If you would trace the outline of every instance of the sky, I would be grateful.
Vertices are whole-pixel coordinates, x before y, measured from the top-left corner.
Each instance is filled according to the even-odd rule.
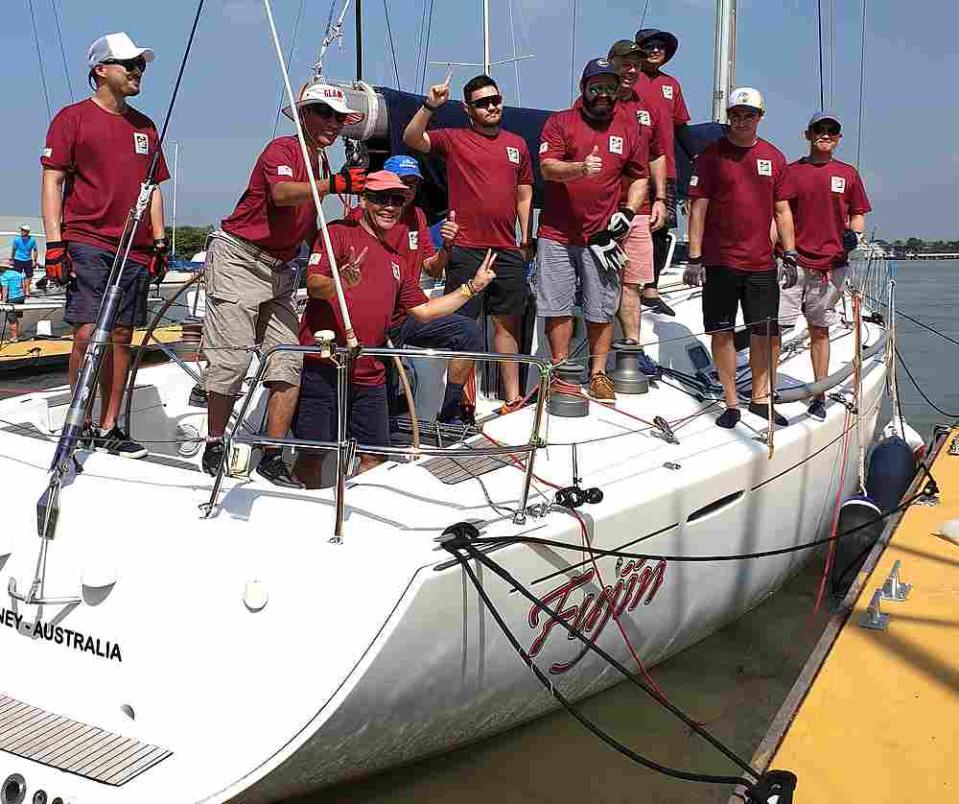
[[[838,156],[860,166],[873,207],[868,226],[883,238],[958,238],[959,228],[953,208],[959,165],[955,77],[959,74],[959,54],[954,35],[959,7],[936,0],[821,0],[824,25],[826,104],[843,118],[845,137]],[[122,0],[4,0],[5,24],[0,29],[0,95],[6,100],[0,137],[0,215],[36,216],[39,204],[39,156],[49,120],[30,12],[34,10],[49,102],[53,111],[87,94],[85,54],[90,43],[103,33],[126,30],[137,43],[157,50],[134,105],[161,124],[196,7],[196,0],[168,0],[148,7]],[[274,131],[280,76],[261,0],[207,0],[168,132],[166,154],[172,164],[172,140],[180,141],[177,224],[212,224],[229,214],[247,182],[254,160]],[[713,74],[714,0],[490,0],[493,61],[517,54],[534,57],[493,69],[508,103],[551,109],[566,108],[571,100],[571,64],[577,76],[587,58],[604,55],[614,39],[632,37],[646,11],[644,26],[670,30],[680,38],[680,48],[667,69],[681,81],[694,122],[709,120]],[[758,87],[767,97],[767,115],[759,132],[793,160],[804,153],[802,132],[810,115],[820,107],[816,0],[739,0],[736,83]],[[414,90],[425,0],[364,0],[364,78],[374,84],[396,86],[384,11],[389,12],[401,89]],[[445,64],[427,68],[428,83],[442,81],[446,62],[482,60],[481,3],[477,0],[434,1],[429,58]],[[292,47],[291,78],[294,86],[306,79],[317,56],[330,12],[330,0],[272,0],[285,51]],[[329,77],[350,80],[355,73],[353,10],[349,11],[342,42],[330,49],[324,70]],[[859,124],[860,29],[862,2],[867,4],[862,129]],[[455,68],[453,83],[460,86],[479,69]],[[292,133],[292,125],[282,118],[276,133]],[[166,186],[167,218],[171,218],[171,188]],[[62,52],[53,8],[59,9]]]

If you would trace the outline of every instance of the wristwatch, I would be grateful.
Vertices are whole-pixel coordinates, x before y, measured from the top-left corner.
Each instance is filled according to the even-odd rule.
[[[429,112],[434,113],[438,110],[438,106],[431,105],[428,101],[423,101],[422,107],[429,111]]]

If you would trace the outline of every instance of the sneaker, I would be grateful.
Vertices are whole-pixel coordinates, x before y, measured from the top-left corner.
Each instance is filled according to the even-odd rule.
[[[126,458],[139,459],[148,456],[148,450],[140,444],[132,440],[129,435],[115,425],[108,433],[101,432],[94,438],[95,450]]]
[[[275,451],[264,453],[255,470],[258,474],[268,480],[273,484],[281,487],[295,489],[302,489],[306,486],[292,476],[289,469],[284,461],[280,452]]]
[[[206,392],[200,384],[195,384],[189,393],[188,404],[193,407],[207,408],[207,396]]]
[[[768,407],[767,402],[751,402],[748,407],[749,412],[763,419],[768,419]],[[780,413],[773,408],[772,418],[773,422],[777,426],[784,427],[789,425],[789,421]]]
[[[657,380],[661,379],[662,375],[661,367],[647,355],[644,351],[640,350],[637,354],[638,365],[641,372],[650,379]]]
[[[225,446],[222,440],[207,441],[202,457],[201,462],[202,470],[213,477],[217,474],[224,455]]]
[[[616,396],[613,384],[609,377],[604,373],[597,373],[590,378],[589,385],[589,395],[594,399],[601,402],[612,402],[616,400]]]
[[[674,309],[659,297],[649,297],[643,296],[641,300],[642,306],[648,308],[653,312],[674,317],[675,313]]]
[[[810,403],[807,409],[807,414],[821,421],[825,419],[826,415],[826,411],[824,399],[820,398],[814,398]]]

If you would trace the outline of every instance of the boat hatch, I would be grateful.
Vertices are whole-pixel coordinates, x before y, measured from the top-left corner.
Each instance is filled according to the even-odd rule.
[[[129,738],[52,713],[0,694],[0,749],[29,760],[112,786],[121,786],[171,756],[172,752],[163,748]]]
[[[490,472],[510,463],[509,459],[493,455],[479,455],[475,456],[466,456],[450,457],[440,456],[424,461],[421,465],[443,483],[449,485],[454,485],[472,479]]]

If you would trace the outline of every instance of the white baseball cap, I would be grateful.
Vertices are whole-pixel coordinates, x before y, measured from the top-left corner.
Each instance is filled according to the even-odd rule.
[[[147,63],[154,61],[155,55],[152,49],[138,47],[124,31],[105,35],[94,41],[88,51],[88,61],[91,68],[110,60],[124,60],[133,59],[142,56]]]
[[[365,113],[350,108],[347,102],[346,95],[341,88],[322,82],[309,82],[300,91],[298,100],[296,104],[297,109],[310,105],[323,103],[329,106],[335,111],[346,115],[345,125],[352,125],[364,120]],[[292,120],[291,107],[287,106],[283,109],[283,113]]]
[[[727,110],[740,106],[750,107],[761,112],[765,112],[765,104],[763,96],[757,89],[750,87],[739,87],[731,91],[727,105]]]
[[[32,230],[29,224],[24,223],[20,225],[20,229],[28,232]]]

